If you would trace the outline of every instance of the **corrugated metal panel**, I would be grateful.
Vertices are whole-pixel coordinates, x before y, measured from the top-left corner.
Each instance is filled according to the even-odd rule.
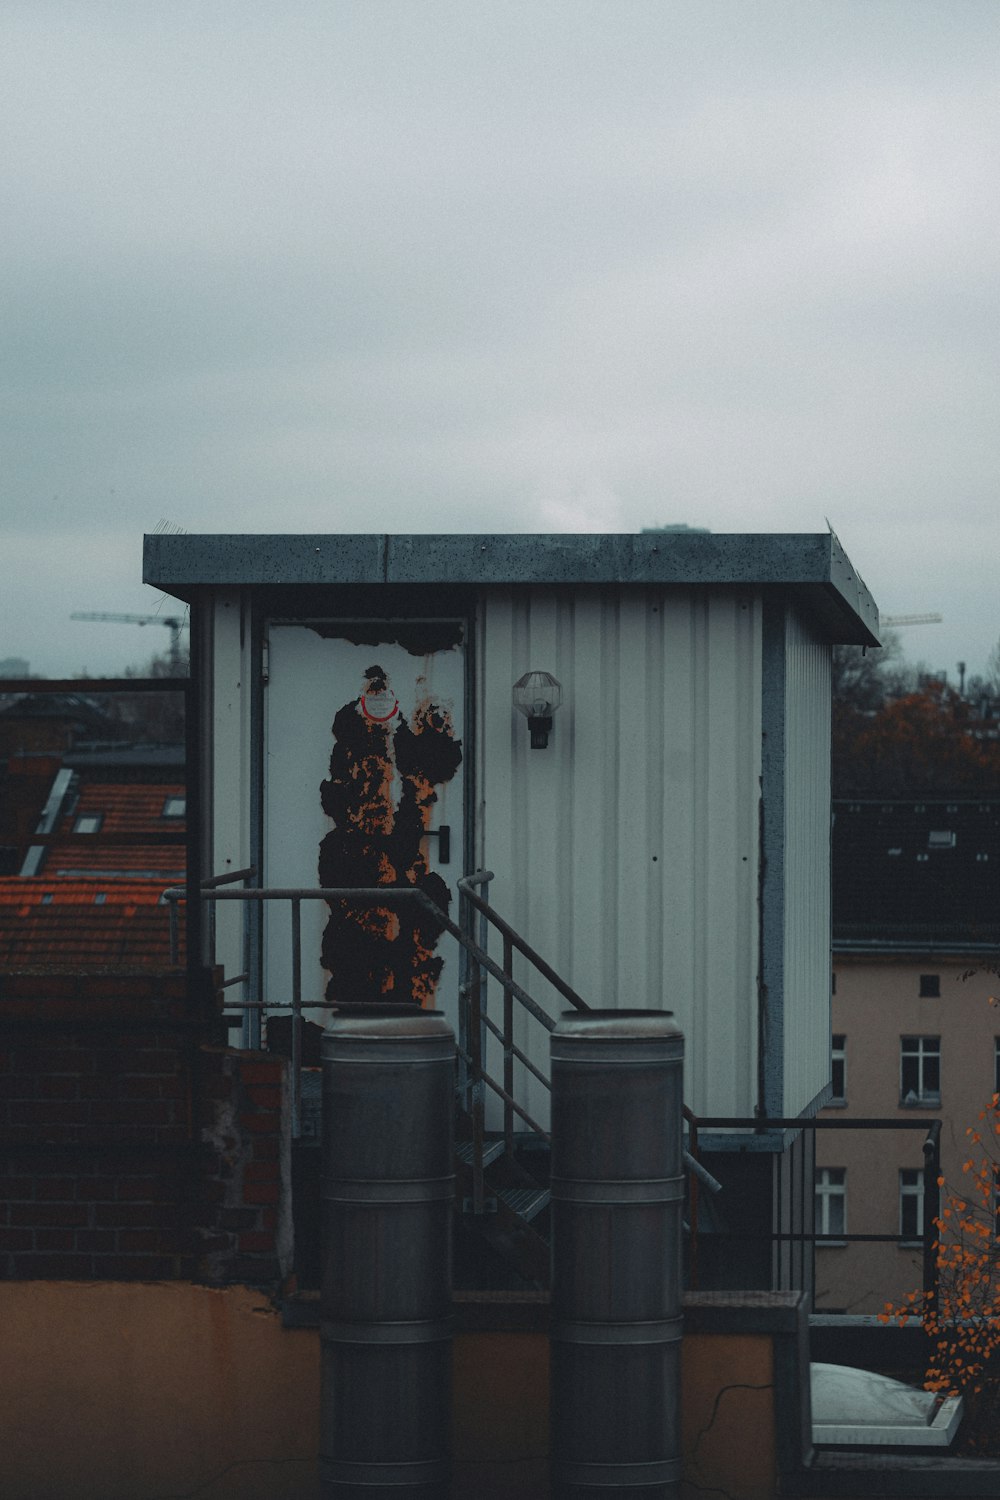
[[[752,1113],[756,1101],[757,819],[760,766],[760,601],[749,593],[651,589],[489,592],[483,605],[479,643],[480,860],[496,872],[493,902],[591,1004],[671,1009],[687,1037],[687,1100],[698,1113]],[[530,750],[527,727],[511,706],[511,685],[525,670],[552,670],[565,691],[548,750]],[[520,1043],[544,1060],[548,1043],[538,1027],[523,1025]],[[554,1009],[562,1005],[525,975],[529,988]],[[545,1110],[544,1096],[534,1093],[529,1108]]]
[[[251,732],[251,687],[250,632],[243,617],[248,608],[237,590],[225,590],[213,596],[209,628],[212,694],[211,790],[209,867],[205,869],[206,879],[245,868],[253,863],[250,822],[253,799],[251,788],[252,741]],[[219,902],[216,909],[217,928],[215,962],[223,964],[229,977],[243,971],[243,915],[241,902]]]
[[[786,708],[784,1001],[785,1033],[784,1114],[793,1115],[803,1111],[829,1082],[831,916],[830,911],[830,780],[829,775],[831,688],[829,646],[816,640],[790,609],[786,621]]]

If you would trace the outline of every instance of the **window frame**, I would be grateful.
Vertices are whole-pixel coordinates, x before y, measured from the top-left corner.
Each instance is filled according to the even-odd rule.
[[[941,1078],[941,1035],[925,1035],[907,1034],[900,1036],[899,1108],[940,1108],[942,1099]],[[910,1087],[907,1082],[907,1063],[916,1060],[916,1087]],[[931,1064],[936,1064],[937,1078],[937,1089],[929,1088],[926,1075]]]
[[[840,1248],[847,1244],[847,1240],[839,1237],[848,1234],[847,1223],[847,1168],[823,1166],[814,1168],[814,1236],[830,1235],[835,1237],[822,1241],[815,1239],[815,1249]],[[834,1229],[830,1227],[831,1218],[830,1209],[833,1202],[840,1204],[840,1225]]]
[[[847,1068],[846,1033],[832,1033],[831,1038],[831,1093],[828,1106],[841,1107],[847,1106]],[[836,1086],[838,1063],[840,1074],[841,1088],[838,1093]]]
[[[899,1180],[898,1192],[899,1212],[899,1241],[902,1246],[922,1245],[924,1237],[924,1174],[922,1168],[900,1168],[898,1176]],[[910,1233],[905,1223],[904,1204],[915,1203],[915,1219],[914,1232]],[[903,1180],[908,1178],[913,1180],[907,1182]]]

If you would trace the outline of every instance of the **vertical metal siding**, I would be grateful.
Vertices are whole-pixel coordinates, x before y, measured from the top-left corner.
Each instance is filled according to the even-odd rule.
[[[214,595],[207,634],[210,640],[212,696],[210,850],[206,878],[245,868],[253,862],[250,821],[252,803],[251,784],[252,740],[250,718],[251,697],[250,634],[243,615],[247,607],[238,590],[225,590]],[[243,966],[243,914],[238,903],[217,903],[216,962],[224,964],[228,976],[240,973]]]
[[[804,1111],[829,1084],[831,931],[830,924],[830,725],[831,701],[830,646],[815,640],[791,609],[786,619],[786,652],[785,907],[784,964],[785,1014],[785,1115]]]
[[[646,588],[592,591],[490,591],[483,604],[479,644],[479,716],[480,860],[495,871],[494,903],[592,1004],[671,1009],[687,1037],[688,1101],[700,1113],[752,1113],[756,1098],[757,803],[760,768],[760,604],[748,594]],[[525,723],[511,708],[511,685],[528,668],[550,669],[563,683],[564,697],[547,750],[531,751]],[[541,1039],[523,1021],[519,1042],[541,1058]],[[557,1010],[563,1003],[522,974],[538,997]],[[545,1101],[532,1089],[527,1107],[544,1111]]]

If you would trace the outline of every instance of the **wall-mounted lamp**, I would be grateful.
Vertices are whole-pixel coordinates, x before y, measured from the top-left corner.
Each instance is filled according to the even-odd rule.
[[[531,748],[545,748],[548,743],[548,735],[552,728],[552,716],[562,701],[562,688],[557,679],[546,671],[529,671],[522,675],[513,686],[513,705],[527,717],[531,740]]]

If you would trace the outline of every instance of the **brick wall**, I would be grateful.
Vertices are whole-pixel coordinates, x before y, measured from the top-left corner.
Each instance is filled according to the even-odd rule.
[[[234,1052],[218,1045],[218,1003],[209,974],[192,984],[182,972],[144,972],[137,974],[0,974],[0,1276],[6,1278],[192,1279],[213,1282],[274,1283],[290,1266],[290,1141],[286,1062],[269,1054]]]
[[[198,1228],[198,1278],[214,1282],[238,1281],[256,1284],[276,1280],[290,1268],[292,1258],[290,1113],[287,1060],[265,1052],[237,1052],[222,1048],[202,1048],[199,1055],[201,1137],[207,1146],[201,1183],[204,1211]]]

